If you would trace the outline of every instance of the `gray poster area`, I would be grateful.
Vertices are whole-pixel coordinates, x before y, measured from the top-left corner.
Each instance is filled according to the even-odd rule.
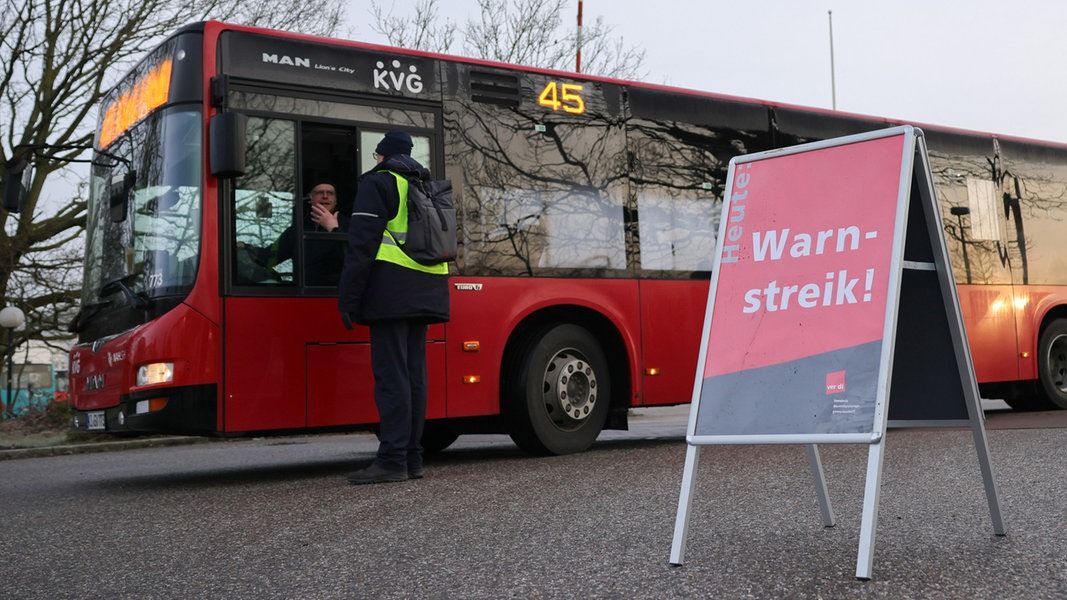
[[[856,434],[873,433],[880,360],[883,345],[880,340],[856,347],[845,348],[776,365],[705,378],[701,387],[700,404],[695,429],[695,436],[795,435],[810,434]],[[828,390],[827,375],[836,372],[847,372],[847,380],[843,389]]]

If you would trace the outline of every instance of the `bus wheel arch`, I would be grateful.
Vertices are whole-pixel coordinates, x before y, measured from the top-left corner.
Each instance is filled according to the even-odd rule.
[[[1037,349],[1038,393],[1045,399],[1047,408],[1067,409],[1067,314],[1050,315],[1040,330]]]
[[[515,329],[508,342],[501,368],[500,412],[507,432],[522,450],[536,454],[565,454],[583,451],[591,445],[607,423],[610,415],[628,409],[629,371],[625,350],[618,332],[601,314],[582,309],[568,311],[555,310],[532,316]]]

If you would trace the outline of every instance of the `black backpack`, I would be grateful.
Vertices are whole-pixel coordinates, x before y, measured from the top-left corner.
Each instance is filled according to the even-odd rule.
[[[457,218],[452,197],[452,185],[450,180],[440,180],[426,181],[416,178],[408,178],[408,230],[406,240],[400,247],[410,258],[423,265],[432,265],[455,260],[457,253]]]

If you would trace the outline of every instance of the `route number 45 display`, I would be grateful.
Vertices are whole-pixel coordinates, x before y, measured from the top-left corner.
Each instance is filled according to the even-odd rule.
[[[554,111],[562,110],[574,114],[580,114],[585,112],[585,105],[580,93],[583,89],[582,84],[570,84],[551,81],[542,89],[538,99],[539,104],[550,108]]]

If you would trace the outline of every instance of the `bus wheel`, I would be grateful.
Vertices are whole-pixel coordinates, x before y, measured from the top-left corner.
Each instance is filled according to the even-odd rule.
[[[590,333],[580,326],[567,324],[554,327],[533,339],[518,362],[516,371],[507,379],[503,409],[510,436],[520,448],[535,454],[565,454],[583,451],[592,445],[605,424],[609,409],[610,395],[610,374],[603,350]]]
[[[1043,393],[1048,402],[1048,408],[1056,408],[1067,409],[1067,319],[1055,319],[1041,333],[1038,346],[1038,375]]]

